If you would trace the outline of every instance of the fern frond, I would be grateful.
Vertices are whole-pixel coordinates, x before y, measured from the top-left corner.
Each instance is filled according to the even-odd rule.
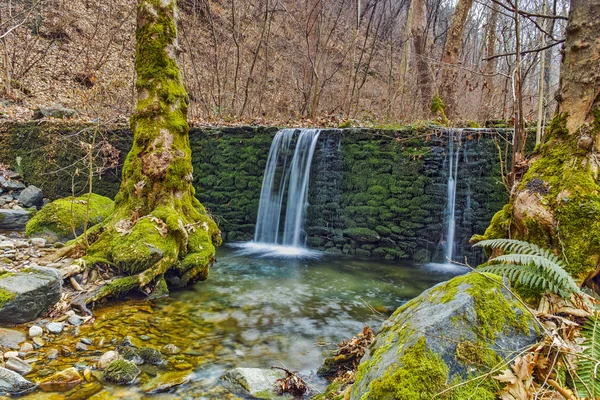
[[[566,271],[562,261],[548,249],[543,249],[532,243],[511,239],[494,239],[478,242],[475,246],[504,250],[505,254],[490,258],[488,265],[481,270],[488,272],[492,272],[535,289],[547,290],[558,294],[564,298],[568,298],[571,294],[580,292],[578,285]]]
[[[587,340],[583,343],[584,349],[583,353],[578,359],[577,375],[574,378],[578,394],[582,398],[586,398],[595,399],[600,397],[600,312],[594,311],[581,330],[581,336]]]

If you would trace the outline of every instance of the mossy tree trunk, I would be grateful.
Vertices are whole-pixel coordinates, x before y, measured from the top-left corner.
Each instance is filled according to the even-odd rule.
[[[221,243],[220,233],[216,225],[194,194],[187,114],[188,98],[181,79],[176,58],[178,52],[176,14],[176,0],[138,0],[135,67],[137,75],[136,87],[138,96],[136,108],[130,120],[134,141],[124,164],[120,190],[116,197],[114,213],[108,220],[89,234],[94,240],[81,261],[88,266],[108,264],[122,277],[105,286],[89,300],[94,301],[107,296],[113,296],[134,289],[142,289],[160,296],[167,293],[167,281],[176,286],[183,286],[195,280],[206,279],[210,263],[214,261],[215,246]]]
[[[529,168],[520,181],[514,184],[512,196],[508,204],[494,216],[484,236],[477,236],[472,239],[509,237],[526,240],[551,248],[567,262],[569,273],[582,284],[587,284],[600,293],[600,187],[599,183],[600,161],[600,0],[572,0],[561,70],[561,82],[558,111],[550,126],[541,148],[529,161]]]

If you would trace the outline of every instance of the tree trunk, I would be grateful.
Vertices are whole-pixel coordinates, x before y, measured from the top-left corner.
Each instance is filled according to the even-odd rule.
[[[442,74],[440,92],[442,98],[446,105],[445,112],[448,117],[457,116],[457,102],[455,97],[456,93],[457,79],[458,72],[456,67],[459,63],[460,49],[461,51],[463,33],[468,15],[474,0],[459,0],[448,32],[441,60],[442,66]]]
[[[486,44],[486,61],[484,69],[485,78],[483,88],[483,95],[481,120],[485,121],[491,118],[493,111],[492,105],[495,94],[494,77],[496,70],[496,58],[492,58],[496,55],[496,31],[498,23],[499,6],[494,2],[487,21]]]
[[[563,59],[561,67],[561,84],[559,100],[559,111],[551,123],[540,153],[533,156],[529,161],[529,168],[521,181],[515,183],[512,196],[508,204],[495,215],[484,235],[472,238],[473,242],[486,238],[510,237],[526,240],[551,249],[566,261],[568,272],[581,283],[585,283],[600,292],[600,187],[598,183],[600,168],[600,0],[572,0]]]
[[[124,163],[120,190],[116,197],[114,214],[99,227],[94,227],[87,237],[91,244],[81,262],[89,266],[100,264],[110,265],[120,275],[126,275],[106,285],[87,301],[94,301],[107,296],[114,296],[133,289],[143,289],[158,296],[168,294],[166,281],[175,286],[183,286],[193,281],[206,279],[210,263],[214,262],[215,246],[221,243],[220,232],[214,222],[194,195],[192,183],[192,167],[187,118],[188,96],[181,80],[176,57],[178,52],[176,18],[176,0],[138,0],[135,67],[137,74],[137,105],[130,121],[134,138],[133,145]]]
[[[425,0],[412,0],[412,23],[411,30],[413,38],[414,48],[417,70],[417,81],[421,95],[421,103],[423,111],[427,115],[432,97],[431,80],[428,63],[426,59],[425,51],[426,45],[426,4]]]

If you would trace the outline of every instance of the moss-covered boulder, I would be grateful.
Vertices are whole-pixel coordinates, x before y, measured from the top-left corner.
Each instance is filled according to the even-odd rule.
[[[56,200],[42,208],[28,223],[26,227],[26,232],[28,236],[44,237],[49,243],[74,239],[73,230],[77,236],[83,233],[87,215],[87,226],[88,228],[101,222],[111,214],[114,204],[112,200],[106,197],[95,194],[89,195],[89,204],[88,201],[88,194],[75,198],[65,198]]]
[[[430,399],[435,395],[457,384],[482,375],[494,368],[502,368],[502,360],[538,341],[538,330],[535,319],[504,286],[502,278],[491,274],[470,273],[435,286],[398,309],[382,326],[376,340],[360,363],[351,396],[351,400],[384,399],[411,400]],[[495,399],[495,394],[499,387],[492,378],[473,380],[449,390],[440,398],[451,399]]]
[[[24,269],[18,272],[12,272],[0,271],[0,324],[18,324],[28,322],[33,320],[48,310],[61,299],[62,278],[59,271],[53,268],[37,267],[33,267]]]

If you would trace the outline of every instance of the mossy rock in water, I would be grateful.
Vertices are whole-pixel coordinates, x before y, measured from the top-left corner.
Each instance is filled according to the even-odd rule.
[[[360,363],[351,396],[351,400],[383,399],[390,398],[401,400],[429,399],[452,386],[489,371],[512,354],[537,342],[539,333],[535,320],[516,298],[504,287],[502,278],[492,274],[471,273],[437,285],[401,307],[383,324],[376,340]],[[458,400],[468,398],[493,400],[498,389],[498,382],[492,379],[470,381],[447,391],[442,398]]]
[[[138,351],[138,355],[147,363],[155,365],[163,364],[164,360],[161,353],[159,351],[149,347],[141,347]]]
[[[59,241],[64,242],[74,238],[73,230],[77,236],[83,233],[87,215],[87,229],[101,222],[106,218],[111,215],[114,205],[113,201],[109,198],[94,194],[89,195],[89,205],[88,202],[88,194],[75,198],[65,198],[56,200],[39,210],[28,223],[26,227],[26,235],[31,236],[44,237],[50,244]]]
[[[109,364],[105,370],[103,375],[103,379],[121,385],[125,385],[133,383],[141,371],[134,363],[129,361],[123,360],[117,360]]]

